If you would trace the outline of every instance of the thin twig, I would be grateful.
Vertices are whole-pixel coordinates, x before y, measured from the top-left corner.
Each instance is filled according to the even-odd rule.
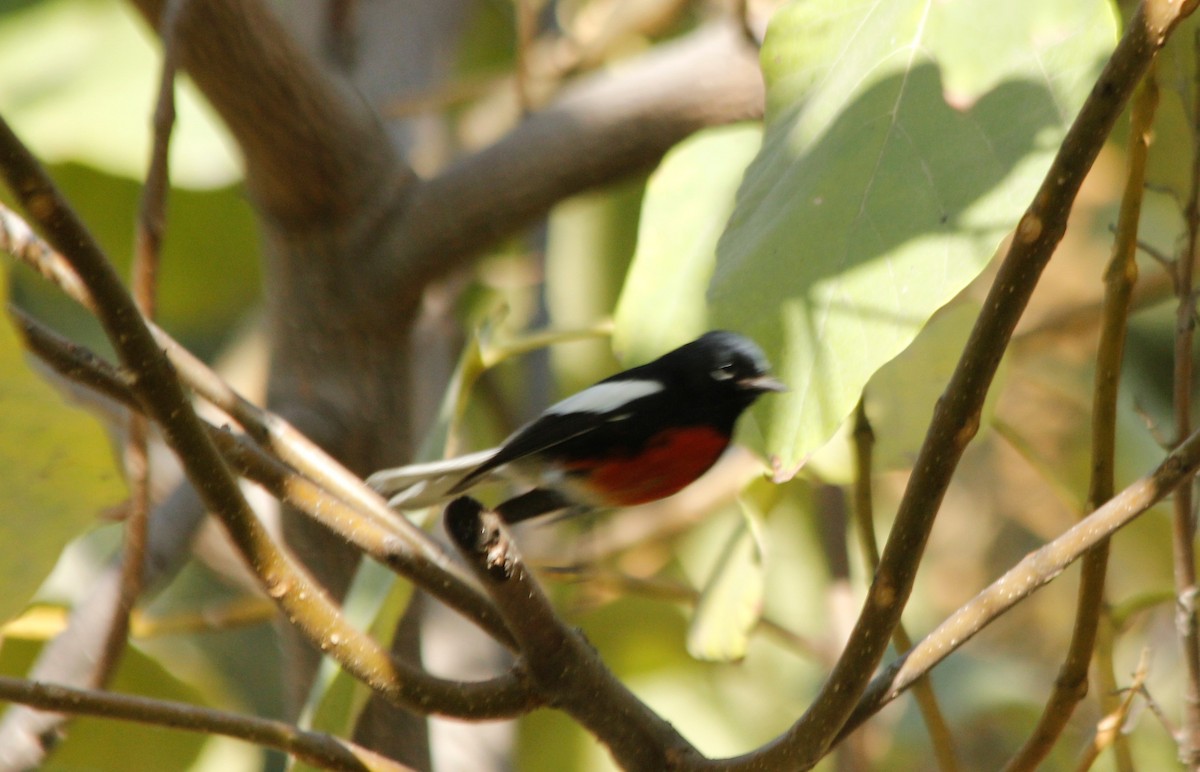
[[[1149,689],[1143,684],[1139,691],[1145,700],[1147,707],[1170,737],[1177,738],[1179,734],[1178,729],[1167,715],[1162,707],[1149,691]]]
[[[1103,607],[1097,630],[1095,649],[1096,673],[1096,687],[1099,691],[1099,702],[1102,710],[1110,712],[1115,711],[1119,703],[1121,691],[1115,673],[1117,628],[1113,619],[1111,606],[1106,603]],[[1114,761],[1118,772],[1135,772],[1136,768],[1131,747],[1126,735],[1122,733],[1113,738]]]
[[[154,121],[150,162],[142,192],[132,264],[132,295],[143,316],[149,320],[155,318],[158,269],[166,217],[165,213],[169,181],[168,151],[175,119],[174,84],[176,68],[174,58],[174,22],[184,0],[170,0],[162,18],[163,57]],[[120,591],[100,657],[96,663],[91,684],[98,689],[105,686],[115,670],[128,639],[131,613],[143,590],[148,521],[151,506],[150,483],[149,423],[141,413],[131,413],[125,452],[125,467],[130,489],[128,514],[124,527]]]
[[[1101,334],[1098,346],[1092,413],[1091,475],[1087,507],[1091,511],[1111,498],[1115,487],[1116,432],[1120,376],[1133,288],[1137,279],[1137,239],[1149,145],[1158,99],[1157,85],[1152,67],[1133,101],[1128,168],[1111,260],[1106,270]],[[1078,704],[1088,692],[1088,672],[1105,603],[1104,592],[1110,546],[1106,539],[1083,556],[1074,627],[1068,652],[1040,718],[1031,735],[1006,766],[1012,772],[1035,769],[1050,752]],[[1112,700],[1101,696],[1106,711],[1113,710]],[[1111,672],[1111,661],[1097,664]],[[1122,755],[1128,758],[1128,747],[1122,742]]]
[[[1124,695],[1104,716],[1097,724],[1092,741],[1086,745],[1076,765],[1076,772],[1085,772],[1090,769],[1104,749],[1117,743],[1124,735],[1124,726],[1133,706],[1134,699],[1141,693],[1149,673],[1149,650],[1143,649],[1131,683]]]
[[[864,400],[860,399],[856,409],[853,436],[855,459],[854,503],[853,512],[855,526],[864,554],[865,564],[871,573],[878,569],[879,553],[875,532],[872,486],[873,476],[873,455],[875,435],[865,410]],[[939,703],[928,675],[923,675],[912,686],[916,702],[929,735],[939,769],[948,772],[960,769],[953,736]],[[901,621],[893,632],[893,643],[898,653],[902,654],[912,648],[912,640]]]
[[[1015,605],[1052,580],[1088,550],[1165,498],[1200,469],[1200,430],[1175,449],[1149,474],[1138,479],[1063,534],[1025,557],[1019,563],[961,607],[907,653],[888,666],[874,678],[841,733],[848,733],[909,687],[916,678],[930,670]]]
[[[322,768],[335,770],[413,772],[410,768],[351,742],[325,734],[302,729],[284,722],[169,701],[32,681],[0,675],[0,700],[28,705],[45,710],[123,720],[213,735],[218,734],[281,750],[301,760]]]
[[[1197,578],[1195,562],[1195,517],[1191,485],[1182,485],[1174,497],[1172,533],[1176,603],[1176,626],[1182,652],[1184,681],[1183,697],[1184,706],[1180,738],[1180,759],[1190,768],[1200,767],[1200,633],[1196,608]],[[1193,262],[1200,244],[1200,74],[1197,74],[1197,97],[1194,102],[1191,188],[1184,213],[1187,230],[1186,245],[1177,269],[1177,302],[1174,355],[1173,396],[1176,443],[1189,434],[1191,425],[1191,391],[1193,387],[1193,343],[1195,324],[1195,299],[1193,295]],[[1200,73],[1200,45],[1194,58],[1194,65]]]

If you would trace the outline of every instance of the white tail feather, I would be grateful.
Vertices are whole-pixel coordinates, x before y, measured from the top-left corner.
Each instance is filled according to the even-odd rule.
[[[438,503],[446,499],[451,489],[468,473],[490,458],[497,452],[495,448],[444,460],[420,463],[380,470],[366,478],[367,484],[382,495],[388,497],[389,506],[404,509],[418,509]]]

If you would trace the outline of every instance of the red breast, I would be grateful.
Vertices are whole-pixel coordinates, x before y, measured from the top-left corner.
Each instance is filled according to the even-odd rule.
[[[668,429],[656,434],[635,455],[601,459],[580,459],[571,461],[566,469],[574,484],[586,489],[606,506],[629,506],[648,502],[674,494],[695,480],[714,464],[729,444],[729,437],[712,427],[701,425]]]

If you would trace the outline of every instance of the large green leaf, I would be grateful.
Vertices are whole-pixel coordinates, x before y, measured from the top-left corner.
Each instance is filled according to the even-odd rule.
[[[66,404],[53,387],[29,370],[22,346],[7,317],[0,321],[0,491],[0,573],[0,623],[19,612],[55,564],[64,546],[95,522],[97,513],[121,500],[124,489],[111,446],[104,432],[92,417]],[[6,273],[0,270],[0,298],[5,295]]]
[[[704,293],[714,269],[716,245],[726,220],[733,211],[738,184],[761,142],[761,128],[751,123],[704,130],[670,151],[648,181],[634,257],[615,312],[614,346],[627,365],[645,362],[697,336],[709,328]]]
[[[719,244],[717,265],[709,290],[711,319],[719,326],[740,330],[759,340],[793,391],[758,406],[766,420],[768,448],[788,470],[796,468],[850,413],[871,373],[906,347],[933,313],[978,274],[1029,201],[1114,38],[1114,18],[1107,2],[1020,0],[1000,7],[980,0],[871,2],[808,0],[787,5],[772,21],[761,55],[768,86],[768,117],[762,150],[748,169],[733,216]]]

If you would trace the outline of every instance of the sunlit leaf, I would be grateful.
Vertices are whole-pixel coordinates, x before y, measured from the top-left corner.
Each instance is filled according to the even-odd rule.
[[[65,402],[55,389],[29,369],[24,350],[8,318],[0,320],[0,491],[0,565],[0,622],[17,614],[55,564],[64,546],[96,521],[97,514],[120,501],[125,492],[112,447],[104,431],[91,415]],[[0,296],[5,295],[6,274],[0,271]]]
[[[762,344],[792,392],[761,403],[757,411],[766,420],[768,449],[790,470],[831,434],[852,409],[871,373],[906,347],[932,314],[978,274],[1029,202],[1066,128],[1091,86],[1095,68],[1114,43],[1114,20],[1107,2],[1023,0],[1000,7],[977,0],[942,3],[908,1],[888,3],[809,1],[792,3],[774,17],[761,54],[768,85],[768,116],[763,148],[747,172],[734,213],[718,247],[718,262],[709,291],[713,322],[749,334]]]
[[[672,150],[649,179],[643,206],[634,260],[624,285],[615,315],[614,346],[628,364],[644,362],[698,336],[708,328],[704,294],[715,264],[715,251],[720,232],[733,209],[738,183],[761,142],[761,130],[757,125],[745,124],[702,131]]]
[[[765,547],[762,534],[762,513],[744,496],[739,501],[743,515],[726,543],[725,548],[702,591],[688,631],[687,647],[690,654],[700,660],[724,662],[740,661],[745,655],[751,633],[761,617],[765,587]]]
[[[874,464],[878,471],[911,468],[932,419],[934,407],[954,369],[979,310],[978,303],[956,301],[933,318],[907,349],[881,367],[870,380],[865,392],[867,410],[876,438]],[[987,430],[998,388],[993,388],[985,405],[980,429]],[[997,387],[1003,383],[998,376]]]

